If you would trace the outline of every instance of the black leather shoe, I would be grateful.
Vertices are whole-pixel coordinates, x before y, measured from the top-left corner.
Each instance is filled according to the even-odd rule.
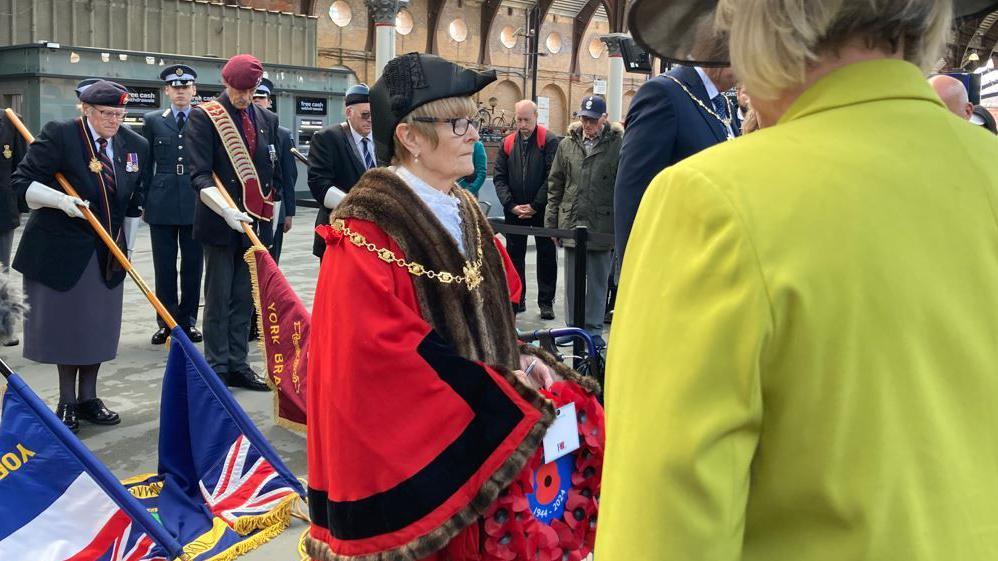
[[[226,373],[226,384],[230,387],[239,387],[254,391],[259,391],[263,392],[270,391],[269,387],[263,379],[255,372],[248,368],[242,371]]]
[[[2,345],[5,347],[11,347],[18,346],[20,342],[18,338],[14,338],[9,340]]]
[[[256,321],[252,321],[248,340],[253,341],[259,339],[259,331],[258,326]]]
[[[151,338],[151,344],[156,345],[163,345],[167,340],[169,333],[168,329],[165,327],[161,327],[155,332]]]
[[[71,431],[75,434],[79,431],[79,425],[77,413],[77,405],[75,404],[59,403],[56,414],[60,421]]]
[[[77,404],[79,418],[94,424],[103,425],[115,425],[120,423],[120,418],[117,413],[108,409],[99,398],[95,398]]]
[[[203,336],[202,332],[195,327],[185,327],[184,330],[190,340],[195,343],[203,341]]]
[[[551,304],[539,304],[540,311],[540,315],[541,319],[546,320],[551,320],[555,319],[555,314],[553,308]]]
[[[521,303],[517,305],[516,305],[514,310],[516,314],[522,313],[526,311],[526,308],[525,303]]]

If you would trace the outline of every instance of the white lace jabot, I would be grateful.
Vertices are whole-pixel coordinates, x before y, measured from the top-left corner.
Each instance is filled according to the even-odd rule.
[[[467,255],[464,243],[459,199],[452,194],[446,194],[434,188],[403,166],[399,166],[393,169],[397,175],[411,188],[430,209],[455,241],[462,254]]]

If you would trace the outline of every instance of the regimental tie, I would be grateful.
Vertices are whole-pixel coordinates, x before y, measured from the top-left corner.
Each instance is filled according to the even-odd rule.
[[[114,170],[112,162],[107,152],[107,139],[101,137],[96,140],[99,146],[98,155],[101,165],[101,175],[108,192],[110,194],[116,193],[116,187]]]
[[[249,109],[240,110],[242,127],[245,135],[247,147],[251,158],[252,158],[256,151],[257,141],[257,133],[252,121],[249,116]]]
[[[365,164],[367,169],[371,169],[375,167],[375,163],[371,154],[369,146],[369,139],[365,137],[362,140],[364,156]]]

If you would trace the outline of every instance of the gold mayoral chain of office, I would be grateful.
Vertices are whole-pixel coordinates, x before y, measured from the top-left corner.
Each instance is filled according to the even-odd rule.
[[[477,255],[474,261],[466,260],[460,275],[445,271],[435,271],[417,262],[408,261],[395,255],[390,249],[380,248],[367,240],[365,236],[348,228],[342,219],[336,219],[331,223],[334,229],[343,233],[352,244],[376,254],[381,260],[407,270],[409,274],[417,277],[425,276],[443,284],[459,283],[465,285],[469,291],[475,290],[483,280],[482,270],[483,260],[482,238],[480,228],[476,220],[476,229]]]
[[[696,96],[679,80],[672,76],[667,75],[665,76],[673,81],[686,93],[688,97],[708,113],[720,122],[724,127],[729,140],[733,138],[732,133],[732,121],[730,117],[732,113],[730,103],[726,96],[720,94],[724,100],[725,105],[728,111],[729,118],[722,118],[715,110],[704,103]]]

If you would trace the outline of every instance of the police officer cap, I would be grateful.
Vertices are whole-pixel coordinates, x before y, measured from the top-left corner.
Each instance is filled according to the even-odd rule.
[[[370,97],[369,87],[365,84],[362,83],[351,86],[346,92],[345,99],[345,106],[348,106],[359,103],[369,103]]]
[[[128,95],[127,89],[123,86],[114,82],[103,80],[98,80],[85,89],[80,95],[80,101],[88,104],[115,107],[123,107],[127,103]]]
[[[435,55],[412,52],[395,58],[386,64],[382,75],[370,90],[370,101],[373,120],[372,127],[379,160],[390,161],[394,153],[394,132],[397,125],[414,110],[430,102],[445,98],[470,96],[497,79],[495,70],[479,71],[465,68]]]
[[[274,88],[273,82],[267,78],[262,78],[260,83],[257,87],[253,97],[268,97],[271,95]]]
[[[196,71],[190,66],[178,64],[166,67],[160,74],[160,78],[164,81],[166,85],[173,86],[188,86],[194,84],[197,77]]]
[[[78,99],[79,99],[83,91],[93,84],[102,80],[98,78],[88,78],[83,80],[78,83],[75,89],[75,93]]]

